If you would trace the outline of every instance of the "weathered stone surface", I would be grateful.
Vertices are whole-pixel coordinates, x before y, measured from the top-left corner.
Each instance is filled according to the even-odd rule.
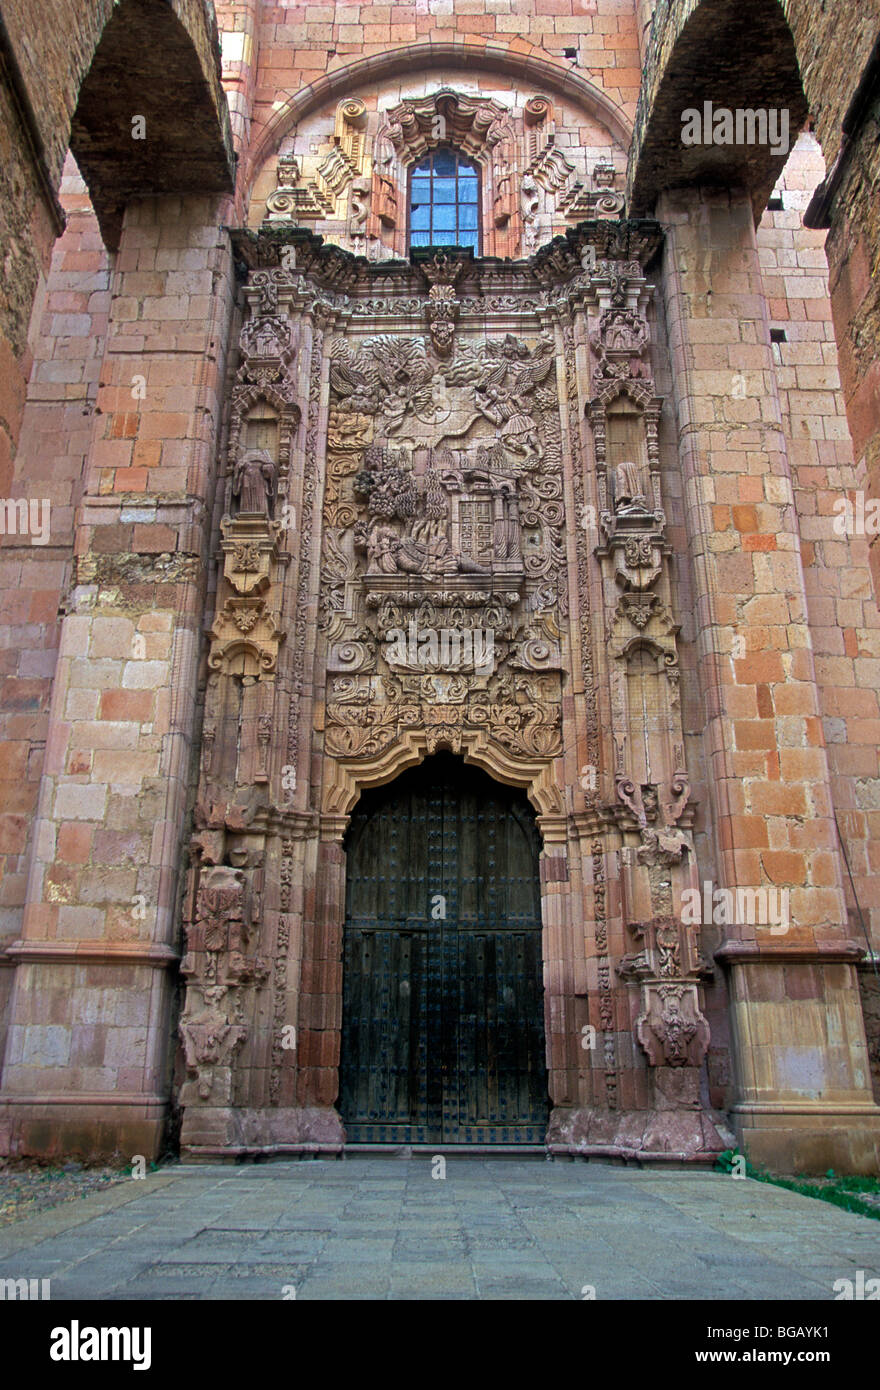
[[[187,1158],[338,1151],[347,1141],[338,1101],[346,892],[345,829],[359,793],[444,750],[527,792],[538,819],[550,1146],[572,1154],[704,1162],[735,1137],[764,1162],[840,1170],[877,1165],[876,1010],[855,942],[861,914],[877,943],[880,624],[865,538],[832,527],[839,498],[874,484],[877,253],[871,110],[853,134],[838,183],[826,186],[832,268],[801,216],[826,171],[816,139],[803,132],[757,232],[754,228],[781,167],[763,148],[685,150],[680,139],[684,106],[786,106],[794,140],[808,106],[829,157],[868,59],[867,28],[798,0],[692,0],[671,6],[634,1],[432,4],[424,14],[370,6],[275,8],[247,0],[218,4],[223,88],[210,9],[197,0],[59,3],[52,30],[16,0],[2,6],[27,103],[5,92],[0,250],[11,255],[0,363],[0,477],[16,502],[51,502],[49,535],[4,534],[0,570],[0,1132],[13,1153],[158,1153],[172,1112]],[[479,171],[481,254],[408,247],[412,165],[449,142]],[[449,669],[387,639],[414,619],[460,638],[491,631],[495,666],[482,670],[473,642]],[[712,915],[712,889],[787,893],[784,930]],[[710,903],[686,921],[683,903],[709,881]],[[69,226],[52,250],[58,187]],[[240,157],[233,191],[230,131]]]

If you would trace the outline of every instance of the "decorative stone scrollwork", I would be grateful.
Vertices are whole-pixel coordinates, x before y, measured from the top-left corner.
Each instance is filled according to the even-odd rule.
[[[303,177],[302,160],[290,152],[279,156],[277,164],[277,187],[267,198],[267,217],[270,222],[305,221],[331,218],[336,214],[338,201],[350,183],[363,176],[365,150],[363,130],[366,120],[366,105],[360,98],[349,98],[337,107],[334,131],[330,146],[314,170],[314,177],[307,180]]]
[[[249,1029],[240,1022],[229,1022],[219,1003],[227,991],[222,986],[204,990],[204,1007],[181,1020],[179,1032],[183,1043],[186,1068],[189,1075],[195,1078],[198,1098],[205,1103],[212,1098],[217,1103],[229,1100],[231,1093],[231,1066],[236,1053],[247,1039]],[[183,1094],[182,1101],[192,1104],[194,1099]]]
[[[621,978],[639,982],[642,994],[642,1011],[636,1025],[637,1036],[652,1066],[699,1066],[708,1048],[709,1026],[700,1008],[698,979],[704,968],[689,930],[674,916],[658,916],[645,923],[630,923],[627,928],[640,945],[640,949],[623,957],[617,967]]]
[[[558,609],[562,572],[561,438],[555,384],[555,347],[548,337],[530,345],[509,334],[498,342],[466,341],[444,362],[445,344],[402,337],[371,337],[356,351],[345,341],[331,345],[330,368],[332,439],[327,473],[335,481],[325,503],[325,552],[331,572],[325,579],[322,602],[337,697],[328,700],[325,750],[343,760],[378,757],[414,726],[424,728],[432,746],[462,747],[475,732],[524,759],[553,756],[561,748],[559,704],[564,644]],[[451,285],[461,269],[461,259],[440,255],[421,265],[432,289]],[[370,421],[373,428],[345,429],[345,420]],[[352,526],[348,498],[358,514]]]
[[[509,114],[506,108],[492,99],[473,98],[448,89],[442,89],[433,95],[417,100],[407,100],[391,108],[387,114],[387,138],[407,165],[421,159],[434,144],[441,142],[438,132],[442,131],[442,143],[447,143],[473,157],[480,156],[509,137]]]
[[[645,1006],[637,1021],[636,1029],[637,1037],[652,1066],[685,1067],[698,1067],[707,1051],[710,1037],[708,1022],[699,1007],[696,986],[684,983],[650,984],[645,986]]]

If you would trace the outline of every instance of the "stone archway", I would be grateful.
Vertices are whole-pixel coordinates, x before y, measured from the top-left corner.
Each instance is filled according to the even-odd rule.
[[[500,784],[448,754],[438,754],[383,787],[365,793],[354,812],[346,839],[346,905],[344,926],[339,1110],[350,1143],[534,1143],[543,1141],[549,1112],[542,971],[542,931],[536,819],[523,794]]]
[[[341,101],[364,85],[408,73],[450,70],[466,66],[525,79],[533,88],[572,98],[604,125],[624,149],[628,149],[634,133],[625,112],[594,84],[548,56],[545,50],[516,41],[516,48],[490,43],[475,35],[464,35],[464,41],[415,43],[355,60],[317,78],[278,108],[250,149],[243,184],[249,189],[265,161],[275,152],[285,135],[311,112],[336,97]]]

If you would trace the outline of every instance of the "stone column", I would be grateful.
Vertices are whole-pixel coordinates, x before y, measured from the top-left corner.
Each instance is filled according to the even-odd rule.
[[[231,255],[224,227],[229,207],[210,197],[140,199],[128,205],[112,288],[111,314],[83,498],[76,524],[74,583],[61,635],[22,935],[9,951],[17,963],[0,1103],[0,1146],[13,1153],[154,1156],[160,1151],[167,1115],[172,996],[170,972],[177,960],[179,864],[191,778],[200,632],[205,607],[206,519],[210,511],[233,285]]]
[[[667,234],[664,287],[688,531],[698,604],[695,616],[711,810],[719,889],[788,890],[790,911],[757,926],[745,900],[717,958],[729,969],[736,1084],[733,1111],[737,1134],[752,1159],[790,1170],[809,1168],[867,1171],[876,1166],[880,1145],[880,1111],[872,1104],[868,1060],[855,968],[861,950],[848,936],[794,505],[750,203],[747,196],[696,188],[662,194],[657,214]]]

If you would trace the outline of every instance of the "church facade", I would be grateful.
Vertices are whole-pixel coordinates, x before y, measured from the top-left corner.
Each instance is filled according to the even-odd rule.
[[[723,151],[652,193],[650,91],[664,30],[652,4],[601,0],[519,7],[516,0],[432,0],[410,7],[276,5],[248,0],[215,8],[228,110],[229,188],[182,184],[108,197],[95,89],[80,97],[61,196],[67,216],[38,298],[10,498],[52,503],[48,548],[6,525],[7,606],[5,728],[17,813],[6,817],[0,1142],[11,1155],[180,1153],[187,1161],[343,1153],[355,1146],[545,1145],[555,1155],[703,1164],[737,1143],[754,1161],[789,1170],[876,1172],[880,1155],[876,862],[878,613],[866,527],[854,524],[870,475],[841,378],[822,233],[803,224],[826,169],[804,95],[764,71],[765,109],[783,95],[791,143],[723,171]],[[86,84],[129,54],[125,3],[103,31]]]

